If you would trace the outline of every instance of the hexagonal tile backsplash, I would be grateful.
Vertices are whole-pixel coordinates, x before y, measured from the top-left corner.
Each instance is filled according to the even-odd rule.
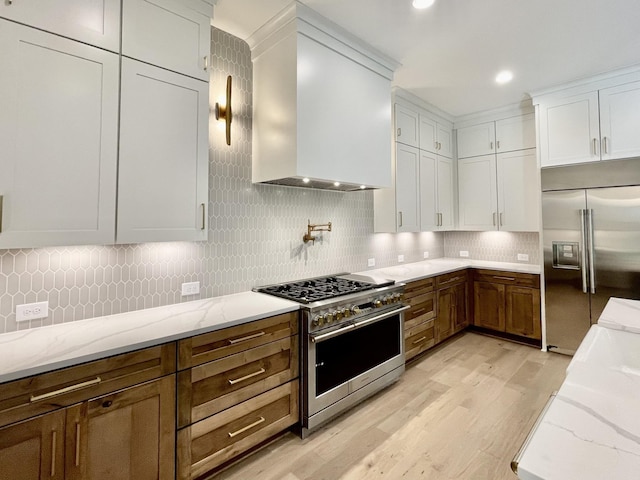
[[[251,120],[252,68],[250,51],[246,43],[220,30],[212,29],[213,70],[210,85],[211,105],[221,97],[228,73],[234,80],[232,147],[225,146],[222,124],[211,117],[210,140],[209,204],[210,222],[209,241],[200,243],[183,242],[112,246],[59,247],[42,249],[0,250],[0,333],[71,321],[249,290],[254,286],[345,271],[367,270],[367,258],[375,257],[377,268],[397,264],[397,254],[403,254],[407,262],[421,260],[426,249],[433,259],[444,255],[447,236],[460,233],[373,234],[373,207],[372,192],[342,193],[251,184]],[[15,305],[49,300],[50,313],[49,318],[16,324]],[[530,253],[530,263],[537,263],[537,234],[514,235],[507,241],[521,253]],[[301,237],[306,231],[307,220],[316,223],[332,222],[334,231],[321,234],[315,244],[304,244]],[[478,257],[497,255],[478,234],[463,232],[468,235],[459,240],[478,247]],[[200,281],[201,294],[194,297],[180,297],[180,289],[182,282]]]

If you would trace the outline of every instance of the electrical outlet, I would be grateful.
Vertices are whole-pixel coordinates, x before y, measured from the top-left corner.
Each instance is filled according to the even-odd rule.
[[[528,254],[524,254],[518,253],[517,256],[517,260],[520,261],[529,261],[529,256]]]
[[[400,263],[404,262],[404,255],[398,255],[398,263]]]
[[[374,267],[376,262],[375,263],[375,258],[369,258],[368,261],[368,267]]]
[[[423,253],[423,257],[424,259],[428,259],[429,257],[429,253],[428,251],[424,251]]]
[[[469,251],[467,251],[463,250],[459,252],[459,256],[462,257],[469,257]]]
[[[183,296],[187,296],[196,295],[200,293],[200,283],[201,282],[198,281],[194,282],[182,283],[182,290],[181,295]]]
[[[43,302],[33,303],[29,304],[17,305],[16,308],[16,322],[28,321],[38,319],[44,318],[48,317],[48,300]]]

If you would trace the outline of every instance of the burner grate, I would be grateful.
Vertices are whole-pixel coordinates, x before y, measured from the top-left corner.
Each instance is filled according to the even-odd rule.
[[[369,290],[374,288],[373,284],[333,276],[325,277],[260,288],[256,291],[303,303],[309,303],[328,299],[361,291]]]

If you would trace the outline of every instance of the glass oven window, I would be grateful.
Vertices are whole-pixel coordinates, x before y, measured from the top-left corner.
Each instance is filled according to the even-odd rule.
[[[316,344],[316,397],[349,380],[400,354],[401,350],[401,325],[399,313],[362,328],[354,330]]]

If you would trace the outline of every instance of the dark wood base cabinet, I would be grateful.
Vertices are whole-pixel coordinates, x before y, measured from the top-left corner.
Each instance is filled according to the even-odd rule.
[[[438,343],[467,327],[469,323],[468,308],[468,271],[466,270],[443,275],[436,277],[437,297],[436,336],[436,343]]]
[[[478,327],[536,340],[541,340],[540,300],[539,275],[508,272],[502,272],[486,270],[475,270],[474,275],[474,325]]]

